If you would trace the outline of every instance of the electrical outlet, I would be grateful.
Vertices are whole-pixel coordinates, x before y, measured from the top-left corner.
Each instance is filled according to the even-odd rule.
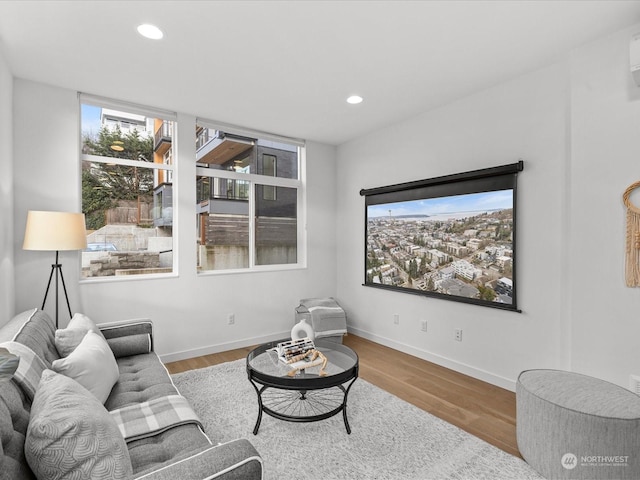
[[[227,321],[228,325],[234,325],[235,323],[235,314],[231,313],[227,315]]]
[[[455,329],[455,340],[461,342],[462,340],[462,329]]]
[[[400,318],[399,314],[393,314],[393,320],[394,324],[398,325],[399,323]]]
[[[427,332],[427,320],[422,319],[421,322],[421,331],[426,332]]]

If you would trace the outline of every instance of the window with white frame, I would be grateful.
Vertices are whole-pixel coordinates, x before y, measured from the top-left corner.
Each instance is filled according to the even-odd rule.
[[[84,95],[80,96],[81,129],[81,142],[82,208],[86,220],[88,249],[82,253],[82,278],[108,277],[138,275],[155,275],[173,272],[173,214],[174,206],[172,181],[174,172],[173,135],[175,124],[175,114],[111,101]]]
[[[198,272],[262,269],[266,266],[290,266],[303,264],[304,228],[302,202],[304,197],[303,184],[300,177],[301,161],[304,145],[297,140],[274,138],[267,135],[235,131],[200,120],[196,126],[197,198],[197,228]]]

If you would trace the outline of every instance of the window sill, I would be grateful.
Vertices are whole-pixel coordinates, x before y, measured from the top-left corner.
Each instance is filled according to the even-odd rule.
[[[306,264],[292,264],[290,265],[274,265],[256,266],[252,268],[236,269],[206,270],[197,272],[197,276],[213,276],[237,274],[249,274],[253,273],[276,272],[284,271],[303,270],[307,268]]]

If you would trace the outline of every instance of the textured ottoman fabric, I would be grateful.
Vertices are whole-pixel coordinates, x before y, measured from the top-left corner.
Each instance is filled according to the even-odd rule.
[[[570,372],[551,370],[529,370],[519,376],[516,388],[517,416],[517,438],[519,450],[526,461],[547,478],[594,479],[640,479],[640,397],[626,389],[599,379]]]

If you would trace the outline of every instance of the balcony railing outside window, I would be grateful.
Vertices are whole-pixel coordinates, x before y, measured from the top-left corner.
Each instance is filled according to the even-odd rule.
[[[162,142],[166,142],[171,143],[172,139],[173,122],[169,121],[164,121],[161,126],[155,133],[154,138],[155,136],[154,142],[155,140],[154,146],[157,151]]]
[[[216,131],[208,128],[204,128],[198,135],[196,141],[196,150],[198,150],[208,143],[210,140],[216,136]]]
[[[197,188],[197,199],[198,203],[213,199],[239,200],[248,201],[250,185],[248,181],[240,180],[217,178],[199,178]]]

